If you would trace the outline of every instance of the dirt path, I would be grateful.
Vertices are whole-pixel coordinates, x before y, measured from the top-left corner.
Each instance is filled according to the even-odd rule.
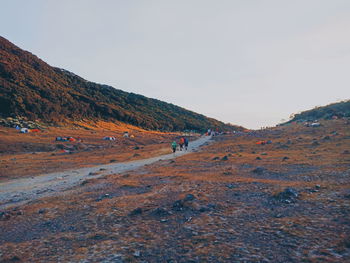
[[[0,210],[14,205],[18,205],[43,197],[57,194],[78,184],[85,180],[132,170],[139,168],[145,165],[151,164],[160,160],[165,160],[175,158],[192,152],[209,141],[211,137],[202,137],[190,143],[189,146],[188,151],[176,152],[176,154],[167,154],[156,157],[134,161],[121,163],[116,163],[72,170],[61,172],[46,174],[34,177],[12,180],[0,183]]]

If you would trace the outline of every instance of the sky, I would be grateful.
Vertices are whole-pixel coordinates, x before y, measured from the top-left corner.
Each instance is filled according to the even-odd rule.
[[[294,113],[350,98],[350,0],[153,0],[1,0],[0,34],[18,46],[35,54],[50,65],[66,69],[90,81],[110,85],[116,88],[162,100],[228,123],[236,124],[251,128],[257,128],[276,125]]]

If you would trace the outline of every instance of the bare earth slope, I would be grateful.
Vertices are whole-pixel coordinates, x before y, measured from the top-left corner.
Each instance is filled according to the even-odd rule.
[[[293,262],[350,262],[350,148],[350,126],[347,120],[323,121],[321,127],[305,127],[297,125],[235,135],[218,136],[213,143],[196,152],[170,160],[164,160],[135,170],[88,180],[58,196],[42,198],[26,204],[4,209],[0,215],[0,261],[5,262]],[[255,143],[263,139],[272,143],[262,145]]]

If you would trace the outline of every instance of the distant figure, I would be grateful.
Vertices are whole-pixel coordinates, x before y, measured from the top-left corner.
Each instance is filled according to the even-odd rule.
[[[184,137],[181,137],[179,141],[180,149],[180,151],[182,151],[185,141]]]
[[[174,155],[175,154],[177,146],[177,144],[174,140],[171,145]]]
[[[185,149],[187,152],[189,141],[187,137],[185,137],[184,140]]]

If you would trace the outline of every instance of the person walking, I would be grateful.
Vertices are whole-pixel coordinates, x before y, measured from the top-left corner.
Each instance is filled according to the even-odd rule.
[[[185,142],[184,137],[181,137],[179,141],[180,151],[182,151],[183,147]]]
[[[177,144],[174,140],[171,145],[174,155],[175,154],[177,146]]]
[[[184,138],[184,144],[186,152],[188,148],[189,141],[187,137]]]

